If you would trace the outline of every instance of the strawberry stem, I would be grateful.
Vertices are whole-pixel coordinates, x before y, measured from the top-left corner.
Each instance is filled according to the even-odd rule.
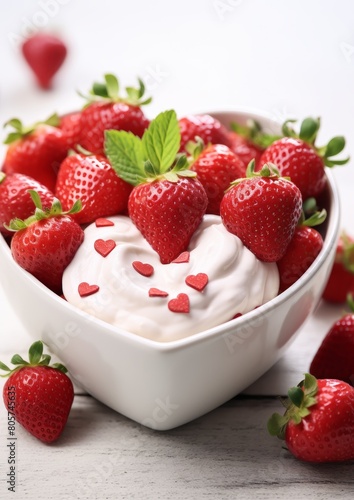
[[[66,374],[67,370],[66,367],[60,363],[55,363],[50,366],[51,357],[49,354],[43,354],[43,342],[40,340],[33,342],[29,349],[28,354],[29,361],[24,360],[19,354],[12,355],[11,363],[16,367],[11,369],[6,365],[0,361],[0,369],[6,372],[5,374],[0,374],[1,377],[8,377],[17,371],[24,367],[29,366],[33,367],[38,366],[49,366],[62,372]]]

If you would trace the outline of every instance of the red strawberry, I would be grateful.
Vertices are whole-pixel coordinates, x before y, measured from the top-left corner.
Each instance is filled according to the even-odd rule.
[[[227,146],[219,144],[211,145],[204,148],[204,143],[200,142],[195,145],[193,152],[194,161],[191,165],[191,170],[197,173],[198,180],[200,181],[204,188],[208,197],[208,204],[206,212],[207,213],[220,215],[220,204],[226,190],[232,181],[245,175],[245,169],[242,162]]]
[[[310,366],[310,373],[319,378],[335,378],[346,382],[354,386],[354,306],[352,300],[348,301],[353,312],[346,314],[332,325],[315,355]]]
[[[117,214],[127,211],[128,199],[132,186],[120,178],[114,171],[106,157],[99,155],[74,154],[67,157],[60,166],[55,193],[62,203],[64,210],[68,210],[78,198],[83,204],[83,209],[71,216],[80,224],[93,222],[98,218]]]
[[[195,141],[197,137],[201,138],[206,145],[211,144],[223,144],[231,147],[232,143],[229,137],[229,133],[225,126],[221,124],[219,120],[209,115],[189,115],[180,119],[179,122],[181,137],[180,151],[182,152],[186,151],[186,147],[189,141]]]
[[[42,341],[37,341],[29,348],[29,362],[25,361],[18,354],[14,355],[11,361],[16,366],[12,370],[0,361],[0,369],[6,370],[8,378],[3,389],[3,399],[9,415],[14,416],[15,420],[34,436],[45,443],[50,443],[59,438],[65,427],[72,406],[74,395],[73,384],[66,374],[67,370],[62,364],[58,363],[49,366],[51,356],[43,353],[43,345]]]
[[[62,65],[67,55],[67,49],[63,41],[53,35],[42,33],[37,33],[26,40],[22,46],[22,52],[27,62],[34,73],[39,86],[45,89],[50,88],[52,80],[54,76]]]
[[[15,131],[9,134],[4,143],[9,145],[5,158],[3,169],[7,174],[20,173],[30,176],[42,184],[44,184],[49,190],[54,191],[57,174],[60,164],[67,155],[67,146],[65,138],[62,131],[55,126],[59,123],[58,117],[54,115],[44,122],[40,122],[30,127],[24,127],[19,119],[11,119],[6,125],[12,126]]]
[[[336,250],[335,260],[326,286],[322,296],[327,301],[335,303],[343,303],[346,301],[348,294],[354,294],[354,239],[344,232],[343,232],[339,239]]]
[[[22,174],[16,174],[7,175],[0,171],[0,232],[6,236],[12,236],[12,232],[6,229],[4,224],[8,225],[13,218],[25,219],[33,213],[33,202],[28,190],[36,190],[42,201],[43,207],[49,208],[54,200],[54,194],[41,184],[32,178]]]
[[[318,380],[310,374],[305,374],[305,379],[296,387],[291,388],[288,392],[288,399],[283,402],[286,409],[284,416],[274,412],[268,422],[268,430],[270,434],[284,439],[289,451],[298,459],[310,462],[332,462],[350,460],[354,459],[354,388],[342,381],[334,379],[324,379]]]
[[[166,180],[157,180],[138,185],[133,190],[129,198],[128,208],[130,217],[139,230],[154,249],[158,253],[163,264],[169,263],[177,257],[187,248],[191,237],[201,221],[206,209],[207,197],[202,185],[197,179],[177,175],[178,179],[174,181]]]
[[[176,113],[172,110],[160,114],[153,120],[141,139],[123,131],[107,131],[106,136],[106,151],[113,167],[121,177],[135,186],[129,198],[128,207],[130,217],[146,239],[159,255],[162,263],[169,263],[180,255],[188,246],[190,239],[203,217],[208,201],[205,191],[201,183],[195,178],[196,174],[188,169],[187,160],[184,155],[177,155],[180,145],[180,135]]]
[[[321,224],[326,219],[326,211],[324,210],[315,214],[310,218],[306,220],[301,220],[295,230],[294,235],[289,244],[283,257],[277,263],[280,279],[280,287],[279,292],[283,292],[298,280],[312,264],[320,252],[323,246],[323,240],[321,235],[317,230],[310,226]]]
[[[19,219],[13,219],[9,226],[12,230],[16,231],[11,241],[11,250],[14,260],[23,268],[56,293],[60,293],[62,277],[64,270],[71,261],[84,238],[84,233],[81,227],[70,216],[81,208],[81,203],[77,202],[69,212],[63,212],[59,200],[55,199],[50,210],[43,210],[39,196],[35,191],[31,191],[31,195],[36,208],[35,214],[23,221]]]
[[[94,84],[90,95],[88,99],[88,104],[82,112],[81,119],[81,131],[79,137],[79,144],[87,150],[97,154],[103,154],[104,138],[104,132],[111,129],[129,131],[138,136],[141,137],[149,124],[149,120],[145,116],[140,106],[150,103],[151,99],[142,100],[145,90],[143,82],[139,79],[139,89],[126,87],[127,97],[123,98],[119,96],[119,84],[117,78],[113,75],[107,74],[105,77],[105,84]]]
[[[231,132],[228,134],[232,143],[231,148],[234,153],[242,160],[245,168],[246,169],[251,160],[255,159],[256,167],[259,164],[262,153],[270,144],[280,137],[270,134],[264,133],[260,124],[254,120],[248,120],[246,126],[235,122],[231,123]]]
[[[65,115],[60,118],[59,128],[62,130],[65,137],[67,150],[74,149],[79,144],[81,128],[81,111],[77,112],[73,112]]]
[[[272,164],[265,164],[259,173],[254,172],[255,163],[253,159],[247,168],[247,177],[234,182],[224,196],[221,203],[220,212],[223,222],[228,231],[239,237],[245,246],[251,250],[258,259],[268,262],[275,262],[282,258],[294,234],[302,209],[301,193],[297,187],[290,181],[280,177]]]
[[[325,166],[343,165],[349,161],[349,158],[342,160],[333,159],[333,156],[337,155],[344,149],[345,141],[343,137],[336,137],[330,140],[326,146],[319,148],[315,147],[315,142],[321,121],[308,118],[302,122],[299,137],[288,125],[288,121],[284,124],[283,129],[284,135],[289,136],[280,139],[271,144],[265,151],[262,156],[260,162],[262,164],[269,162],[275,164],[282,176],[290,177],[291,181],[297,185],[301,192],[304,200],[310,197],[317,197],[322,191],[326,185]]]

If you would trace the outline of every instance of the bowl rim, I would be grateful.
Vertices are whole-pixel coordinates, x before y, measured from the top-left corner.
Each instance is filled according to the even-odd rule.
[[[109,335],[121,335],[128,341],[159,352],[168,352],[183,349],[202,342],[216,340],[232,332],[235,327],[241,327],[249,324],[253,319],[268,315],[274,309],[298,293],[301,288],[306,285],[327,258],[333,247],[337,242],[339,232],[340,214],[340,203],[338,190],[332,173],[329,168],[325,167],[331,205],[331,210],[327,219],[328,225],[323,247],[319,255],[308,269],[292,286],[269,301],[244,315],[198,333],[180,339],[162,342],[143,337],[136,334],[112,325],[98,318],[91,316],[68,302],[53,292],[32,275],[23,269],[13,260],[10,248],[4,236],[0,233],[0,252],[4,251],[10,260],[29,282],[63,307],[67,308],[87,321],[95,323]],[[241,108],[231,111],[210,111],[202,114],[219,115],[242,115],[246,118],[255,118],[268,120],[276,126],[280,125],[269,113],[245,108]]]

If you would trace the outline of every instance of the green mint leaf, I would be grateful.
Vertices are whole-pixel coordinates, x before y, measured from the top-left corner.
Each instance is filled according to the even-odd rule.
[[[141,139],[130,132],[113,130],[109,130],[105,132],[105,153],[117,175],[127,182],[133,185],[137,185],[144,180],[146,176],[144,170],[144,154]]]
[[[147,157],[158,171],[162,174],[168,171],[168,170],[172,165],[180,147],[180,139],[181,141],[180,131],[175,110],[169,110],[159,114],[150,124],[150,125],[143,135],[142,142]]]

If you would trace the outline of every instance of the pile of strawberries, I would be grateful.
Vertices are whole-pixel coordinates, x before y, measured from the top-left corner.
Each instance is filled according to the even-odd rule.
[[[277,263],[280,276],[280,293],[290,287],[310,266],[321,250],[323,243],[321,232],[315,229],[327,216],[323,206],[326,188],[325,166],[345,164],[349,159],[339,160],[335,158],[345,147],[344,137],[334,137],[326,146],[317,147],[316,140],[320,124],[319,119],[306,118],[296,133],[290,120],[285,123],[279,136],[264,134],[256,122],[247,127],[234,123],[231,131],[210,115],[194,115],[178,119],[174,110],[164,111],[150,122],[142,108],[151,101],[144,97],[145,87],[140,79],[138,88],[127,87],[123,98],[115,75],[106,74],[103,83],[94,83],[82,110],[60,117],[53,115],[47,120],[26,128],[17,118],[6,123],[12,130],[5,141],[8,147],[0,175],[0,230],[9,243],[15,261],[56,293],[61,294],[62,274],[84,239],[84,226],[100,219],[119,214],[127,214],[159,256],[163,264],[171,262],[188,249],[189,242],[205,213],[220,215],[227,230],[237,236],[261,261]],[[290,450],[303,460],[324,461],[354,458],[354,388],[350,386],[354,368],[348,355],[345,369],[338,375],[345,381],[317,380],[308,374],[301,386],[290,391],[286,415],[272,417],[269,427],[272,434],[285,436]],[[331,399],[332,408],[344,407],[343,412],[352,420],[334,418],[332,427],[321,423],[324,437],[320,444],[329,442],[330,436],[345,436],[337,447],[332,439],[325,453],[300,449],[306,427],[300,423],[307,419],[317,419]],[[354,350],[354,315],[350,314],[330,332],[310,370],[321,377],[323,364],[327,362],[340,330],[347,339],[348,352]],[[8,372],[14,385],[29,371],[49,373],[53,384],[56,376],[48,366],[48,357],[42,357],[42,345],[38,343],[30,349],[30,364],[14,357],[14,371],[1,363],[0,368]],[[33,414],[29,431],[48,443],[57,438],[64,427],[73,397],[72,389],[68,388],[65,412],[60,429],[38,435],[37,414]],[[335,369],[324,376],[338,377]],[[17,419],[23,421],[19,402]],[[40,394],[35,403],[41,405]],[[10,408],[11,400],[4,403]]]
[[[9,239],[14,259],[56,293],[61,293],[61,280],[64,269],[72,259],[83,239],[83,227],[98,218],[127,213],[146,239],[159,255],[162,263],[169,263],[188,248],[189,241],[205,213],[219,214],[228,230],[239,237],[260,260],[278,263],[282,292],[297,280],[311,264],[322,248],[322,236],[313,226],[321,223],[326,215],[325,211],[316,209],[326,185],[325,165],[343,164],[347,161],[332,158],[342,151],[345,143],[342,137],[333,138],[325,147],[318,148],[315,143],[320,121],[309,118],[304,120],[297,135],[288,120],[283,127],[283,136],[271,136],[263,133],[257,123],[248,128],[237,124],[229,131],[216,119],[208,115],[187,116],[178,119],[173,109],[163,112],[150,122],[142,108],[151,101],[144,97],[145,87],[140,79],[138,88],[127,87],[122,98],[118,78],[108,73],[103,83],[95,83],[87,97],[87,104],[82,110],[60,117],[53,115],[47,120],[26,128],[17,118],[6,123],[12,130],[5,141],[8,146],[0,177],[0,230]]]

